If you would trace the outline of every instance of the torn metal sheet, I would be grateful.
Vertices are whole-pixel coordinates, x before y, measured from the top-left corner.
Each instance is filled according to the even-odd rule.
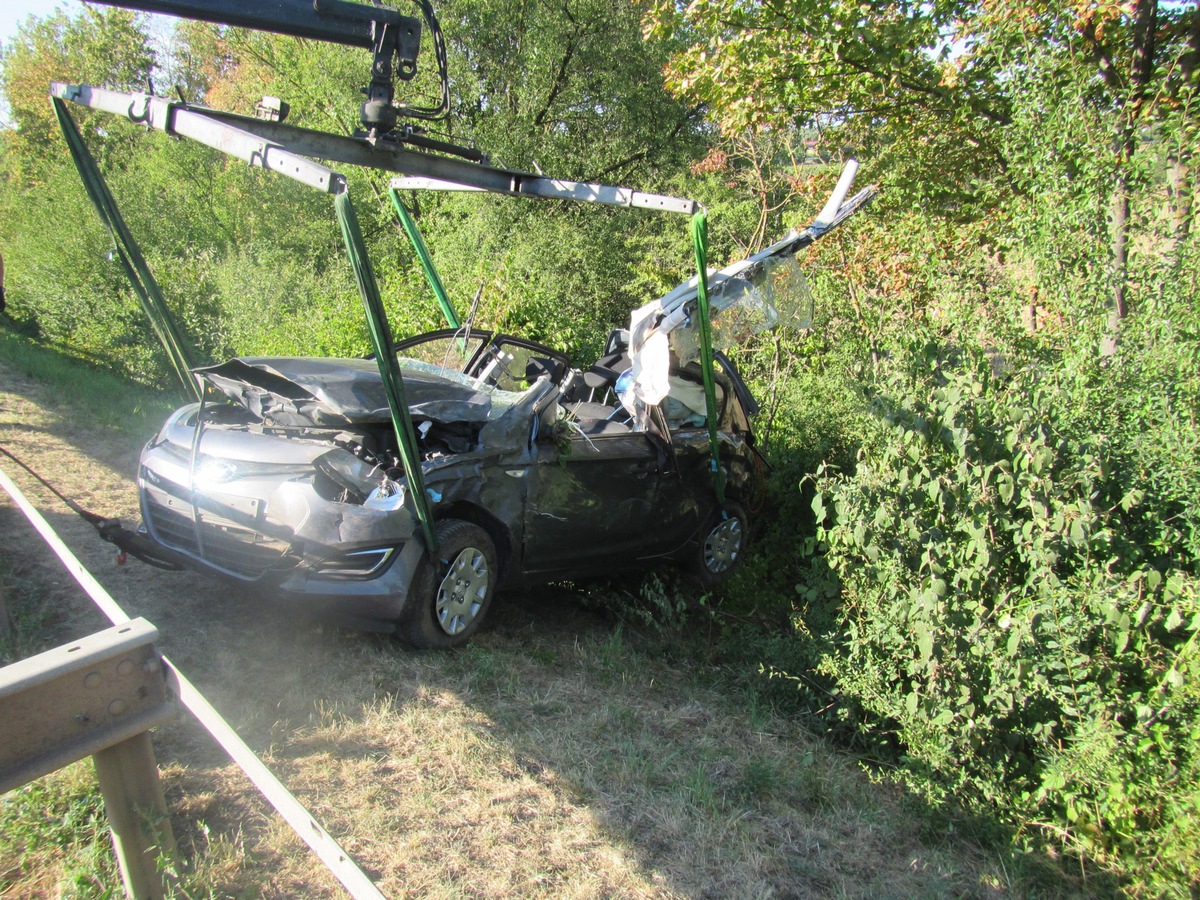
[[[867,204],[877,193],[873,185],[846,199],[858,169],[857,161],[848,161],[825,207],[806,230],[793,233],[761,251],[708,275],[707,281],[714,350],[727,349],[754,335],[779,326],[811,327],[813,293],[794,255],[825,235]],[[658,406],[669,395],[669,372],[700,358],[697,311],[698,276],[694,276],[660,298],[632,312],[630,323],[630,354],[634,376],[627,403],[639,421],[644,421],[647,409]]]

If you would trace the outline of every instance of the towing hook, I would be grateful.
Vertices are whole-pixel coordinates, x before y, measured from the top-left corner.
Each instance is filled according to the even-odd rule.
[[[122,529],[120,518],[108,518],[96,524],[97,529],[100,537],[107,542],[119,545],[119,541]],[[125,553],[122,549],[121,553]]]
[[[150,115],[150,98],[148,94],[134,94],[128,108],[127,115],[129,119],[135,123],[144,123],[149,121]]]

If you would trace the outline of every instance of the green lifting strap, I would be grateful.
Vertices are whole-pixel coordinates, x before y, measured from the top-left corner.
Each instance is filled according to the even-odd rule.
[[[394,430],[400,447],[403,466],[407,476],[409,489],[423,533],[428,553],[432,557],[437,548],[432,522],[432,514],[421,468],[417,442],[395,353],[392,348],[394,342],[358,221],[349,194],[344,192],[335,195],[335,208],[354,273],[364,305],[372,344],[389,403]]]
[[[723,507],[725,503],[724,482],[720,465],[715,379],[708,291],[707,258],[707,225],[706,214],[702,211],[692,216],[691,230],[698,272],[697,291],[697,315],[700,339],[701,365],[705,394],[707,419],[715,493],[719,504]]]
[[[434,264],[421,234],[409,211],[400,199],[398,191],[394,188],[389,188],[389,195],[402,225],[411,242],[438,303],[450,328],[458,329],[461,325]]]
[[[159,288],[99,169],[63,102],[57,98],[51,99],[64,136],[85,188],[114,243],[117,257],[155,332],[166,352],[171,365],[182,384],[198,401],[202,397],[199,383],[191,374],[192,364],[185,344]]]

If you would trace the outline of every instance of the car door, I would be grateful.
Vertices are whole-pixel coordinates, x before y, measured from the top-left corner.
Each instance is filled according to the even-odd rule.
[[[543,436],[536,444],[525,518],[525,570],[530,573],[580,573],[598,571],[653,554],[655,521],[653,516],[658,478],[663,456],[644,433],[613,429],[609,433],[585,434],[570,429]]]
[[[671,392],[661,405],[661,421],[668,433],[671,446],[671,472],[659,481],[655,507],[656,528],[665,553],[676,551],[694,536],[715,503],[711,465],[711,452],[706,421],[703,388],[698,376],[673,371],[670,377]],[[723,407],[724,391],[719,384],[717,390],[718,421]]]

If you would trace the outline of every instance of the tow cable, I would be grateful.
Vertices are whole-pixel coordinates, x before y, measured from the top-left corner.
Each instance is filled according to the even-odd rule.
[[[32,468],[0,444],[0,453],[13,461],[83,519],[95,527],[101,539],[117,547],[116,565],[125,565],[128,555],[156,568],[172,571],[179,571],[183,569],[182,565],[165,557],[164,550],[142,535],[124,527],[119,518],[109,518],[87,510],[63,494]]]

